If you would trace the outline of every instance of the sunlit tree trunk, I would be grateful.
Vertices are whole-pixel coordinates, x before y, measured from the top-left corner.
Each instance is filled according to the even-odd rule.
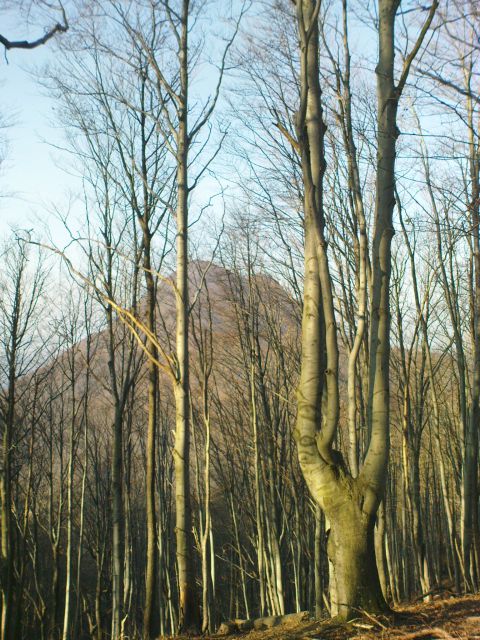
[[[73,515],[75,448],[75,435],[77,410],[76,401],[76,346],[74,337],[72,334],[75,327],[73,324],[69,336],[70,340],[67,343],[69,347],[68,359],[71,394],[71,412],[69,440],[69,455],[67,469],[67,535],[65,579],[65,593],[63,627],[62,636],[63,640],[69,640],[71,633],[71,623],[73,591]],[[74,319],[69,319],[73,323]]]
[[[178,128],[176,133],[177,191],[177,208],[176,213],[177,235],[176,247],[177,251],[176,264],[176,377],[174,385],[176,418],[174,454],[175,468],[176,540],[179,590],[179,630],[185,630],[196,627],[198,623],[194,580],[192,518],[190,488],[190,429],[189,418],[190,414],[189,387],[189,311],[188,258],[188,198],[189,194],[188,175],[189,142],[188,125],[188,85],[189,77],[188,62],[189,0],[183,0],[180,26],[179,71],[181,102],[178,113]]]
[[[297,16],[300,39],[300,103],[296,123],[304,183],[305,255],[304,306],[303,312],[301,376],[298,391],[298,412],[296,435],[300,464],[309,489],[330,523],[328,554],[333,567],[332,603],[342,618],[349,618],[359,607],[378,612],[387,609],[376,570],[374,532],[377,511],[385,490],[389,442],[389,380],[390,318],[389,287],[393,230],[395,146],[398,133],[396,125],[397,106],[411,62],[406,62],[398,86],[394,82],[394,24],[399,2],[395,0],[379,0],[379,55],[377,69],[377,119],[376,203],[372,253],[372,282],[368,422],[370,438],[364,464],[357,478],[351,477],[339,452],[333,450],[339,417],[338,351],[336,321],[333,302],[333,286],[328,263],[323,206],[323,177],[325,169],[324,134],[318,62],[318,14],[321,3],[310,0],[297,0]],[[412,52],[412,59],[419,48],[433,16],[433,8]]]
[[[462,515],[463,547],[463,557],[465,568],[467,587],[475,590],[478,586],[480,567],[480,547],[478,489],[478,454],[480,426],[480,147],[476,133],[475,113],[471,94],[467,99],[467,108],[469,131],[469,164],[471,188],[469,205],[471,225],[471,259],[472,283],[470,295],[471,311],[471,329],[473,358],[470,409],[465,432],[465,455],[463,473],[463,511]],[[472,71],[471,66],[467,74],[467,89],[470,89],[472,81]]]

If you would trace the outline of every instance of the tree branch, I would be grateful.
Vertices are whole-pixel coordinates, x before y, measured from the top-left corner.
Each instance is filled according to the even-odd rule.
[[[35,40],[31,41],[26,40],[12,41],[0,34],[0,43],[4,46],[6,50],[15,49],[26,49],[28,50],[36,48],[46,43],[58,33],[64,33],[68,30],[69,26],[64,9],[62,7],[63,23],[58,23],[48,31],[41,37]]]
[[[297,153],[300,153],[300,146],[298,142],[290,133],[280,121],[276,121],[278,122],[273,122],[273,125],[280,131]]]
[[[400,79],[396,87],[396,93],[398,98],[401,96],[410,71],[411,66],[422,44],[426,34],[430,27],[439,4],[439,0],[433,0],[429,13],[415,44],[411,52],[405,59]]]

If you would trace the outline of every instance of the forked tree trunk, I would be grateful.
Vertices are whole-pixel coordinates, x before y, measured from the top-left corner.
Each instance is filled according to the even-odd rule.
[[[318,62],[318,18],[319,4],[308,0],[298,0],[297,7],[301,52],[301,100],[297,120],[297,132],[301,154],[305,196],[305,267],[301,375],[298,393],[298,415],[296,433],[300,464],[307,484],[315,500],[323,510],[330,524],[327,551],[334,570],[331,598],[332,609],[342,618],[349,618],[361,606],[378,612],[386,609],[376,570],[374,540],[375,510],[382,495],[369,500],[368,509],[362,509],[366,502],[366,483],[349,477],[339,453],[332,448],[338,424],[339,406],[337,333],[333,305],[332,281],[328,269],[323,208],[323,176],[325,168],[324,140],[325,128],[323,124]]]
[[[304,185],[305,247],[304,302],[302,324],[302,347],[297,422],[295,432],[301,469],[312,496],[324,512],[330,526],[327,550],[333,569],[331,604],[341,618],[347,619],[358,614],[359,608],[379,613],[388,609],[381,589],[375,558],[374,531],[377,512],[385,490],[389,440],[389,361],[390,319],[389,288],[391,261],[392,220],[394,205],[396,122],[397,105],[413,58],[420,47],[434,14],[434,6],[404,67],[399,84],[394,85],[394,21],[400,0],[379,0],[379,59],[377,67],[377,170],[375,220],[372,256],[372,285],[368,414],[370,439],[364,465],[356,479],[351,477],[339,452],[333,450],[339,417],[339,396],[337,331],[333,300],[333,285],[329,270],[323,206],[323,179],[325,168],[324,138],[325,134],[319,80],[318,19],[320,0],[296,0],[300,46],[300,105],[296,118],[296,125]],[[360,291],[360,305],[364,295]]]

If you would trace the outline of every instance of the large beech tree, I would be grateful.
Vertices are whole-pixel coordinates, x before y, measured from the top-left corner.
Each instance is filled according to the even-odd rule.
[[[379,0],[378,5],[377,126],[376,195],[371,257],[368,420],[369,442],[363,465],[356,478],[349,472],[341,454],[334,449],[340,413],[339,376],[339,352],[332,277],[328,257],[323,192],[323,181],[326,168],[324,140],[325,136],[319,68],[319,28],[320,0],[296,0],[300,53],[300,104],[296,116],[296,128],[304,182],[305,266],[301,369],[298,391],[298,414],[295,432],[300,464],[310,492],[325,514],[330,526],[327,550],[333,569],[332,583],[330,587],[332,610],[343,618],[349,618],[360,609],[379,612],[387,609],[376,569],[374,533],[377,512],[385,491],[389,445],[389,401],[390,313],[389,292],[395,197],[395,165],[397,129],[397,107],[412,63],[433,20],[437,4],[433,3],[413,48],[406,58],[398,83],[394,81],[395,19],[401,0]]]

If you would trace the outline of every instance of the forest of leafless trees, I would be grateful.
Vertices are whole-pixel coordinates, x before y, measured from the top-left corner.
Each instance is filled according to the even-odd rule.
[[[480,432],[480,10],[477,0],[70,0],[8,3],[20,26],[34,19],[39,39],[14,39],[0,27],[0,47],[10,59],[22,48],[30,59],[48,48],[48,63],[38,70],[38,82],[55,103],[55,125],[63,130],[66,171],[78,177],[78,194],[66,205],[56,183],[51,185],[55,224],[51,230],[19,223],[0,240],[0,579],[1,601],[0,640],[150,639],[181,633],[213,633],[222,621],[303,612],[349,619],[361,610],[380,614],[403,602],[428,600],[438,593],[474,593],[480,588],[479,436]],[[3,171],[1,190],[8,188],[8,168]]]

